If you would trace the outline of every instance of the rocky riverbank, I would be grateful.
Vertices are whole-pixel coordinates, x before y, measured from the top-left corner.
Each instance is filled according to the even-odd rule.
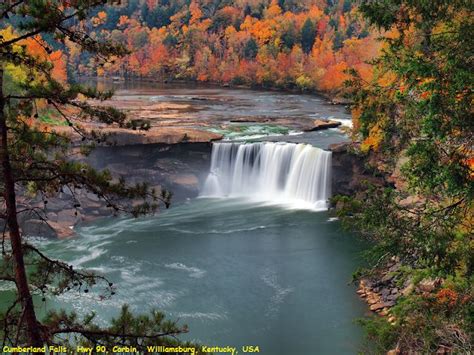
[[[128,119],[146,121],[154,135],[166,136],[165,132],[176,138],[169,140],[175,142],[183,138],[183,134],[187,129],[193,133],[186,136],[201,137],[192,141],[213,140],[217,137],[206,137],[202,132],[208,131],[221,133],[229,129],[238,129],[244,126],[280,126],[292,131],[310,131],[336,127],[340,125],[339,120],[347,120],[351,118],[344,106],[332,104],[330,100],[320,95],[296,95],[287,91],[250,90],[243,88],[223,88],[218,86],[192,83],[170,83],[166,84],[138,81],[127,81],[116,83],[109,80],[96,81],[90,80],[86,85],[96,85],[99,90],[112,89],[116,92],[113,97],[105,102],[90,100],[89,103],[96,106],[110,106],[127,113]],[[155,141],[153,143],[165,143],[165,141]]]
[[[185,79],[177,79],[172,77],[160,78],[144,76],[134,77],[136,76],[115,76],[113,77],[84,77],[81,79],[97,80],[105,83],[112,81],[118,83],[129,81],[155,83],[163,85],[163,84],[198,85],[214,88],[252,89],[250,90],[269,92],[269,91],[278,92],[299,94],[319,96],[324,98],[333,105],[348,105],[352,101],[345,97],[344,90],[332,91],[306,90],[296,87],[285,87],[262,85],[234,84],[230,82],[210,81],[203,82],[201,81]]]
[[[385,253],[371,270],[358,280],[358,295],[367,303],[370,310],[379,316],[384,317],[395,329],[399,329],[407,319],[406,314],[401,313],[399,308],[396,313],[394,309],[398,304],[405,308],[408,300],[412,299],[435,300],[442,303],[449,301],[452,307],[460,296],[459,296],[447,286],[451,281],[438,277],[431,277],[426,274],[413,274],[411,266],[403,263],[396,257],[391,257],[388,261]],[[407,159],[401,157],[392,173],[385,173],[382,166],[376,170],[383,172],[375,174],[373,169],[366,167],[377,162],[376,157],[372,156],[369,165],[366,158],[358,154],[358,148],[357,143],[331,145],[333,156],[333,195],[340,195],[350,197],[356,197],[359,202],[367,198],[365,184],[369,181],[372,185],[385,186],[391,186],[401,190],[407,187],[400,173],[400,168]],[[418,196],[409,195],[398,201],[399,205],[408,209],[416,207],[424,201]],[[453,353],[452,339],[449,339],[451,328],[446,331],[446,341],[438,346],[435,354],[449,354]],[[337,211],[346,211],[346,198],[335,197],[333,201],[333,208]],[[407,353],[400,350],[400,340],[394,349],[389,350],[386,355],[394,355]],[[453,328],[462,343],[469,337],[457,328]],[[347,215],[350,223],[351,215]],[[398,302],[402,300],[403,304]]]
[[[365,300],[369,306],[370,310],[382,316],[387,316],[389,322],[394,323],[395,319],[394,315],[390,314],[390,309],[395,305],[396,301],[400,296],[409,292],[412,286],[408,284],[401,286],[397,284],[397,273],[399,270],[401,265],[395,260],[393,260],[387,264],[383,271],[382,270],[376,275],[370,278],[364,278],[359,281],[359,286],[357,292],[361,298]]]
[[[358,147],[357,143],[342,143],[331,145],[329,149],[332,151],[332,189],[333,195],[352,196],[360,195],[367,183],[375,185],[382,186],[394,183],[393,179],[389,182],[382,176],[374,174],[373,170],[367,167],[364,157],[358,154]],[[397,260],[392,260],[387,264],[377,269],[377,272],[370,277],[360,278],[357,292],[362,299],[368,304],[370,310],[382,316],[386,316],[389,322],[395,322],[395,318],[390,312],[391,307],[395,305],[397,299],[408,292],[411,292],[413,285],[409,283],[399,283],[398,272],[401,266]],[[344,209],[343,202],[337,201],[333,207],[336,210]]]
[[[211,147],[209,143],[187,143],[173,144],[142,144],[119,146],[108,146],[98,147],[84,160],[97,170],[107,169],[111,174],[113,179],[123,178],[130,184],[141,183],[145,181],[158,192],[163,189],[173,193],[172,204],[179,203],[198,195],[200,186],[207,175],[210,163]],[[78,223],[112,215],[113,211],[107,207],[107,203],[94,194],[84,189],[65,187],[55,196],[37,196],[32,199],[28,198],[26,191],[20,192],[19,210],[29,205],[31,209],[19,214],[19,224],[25,236],[42,236],[50,238],[67,238],[74,235],[73,227]]]

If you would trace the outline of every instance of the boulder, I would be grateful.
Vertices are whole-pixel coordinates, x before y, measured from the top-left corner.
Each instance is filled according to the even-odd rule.
[[[86,195],[87,199],[91,200],[92,201],[98,202],[100,200],[98,196],[94,193],[90,192],[87,192]]]
[[[329,145],[329,150],[334,153],[348,153],[349,147],[350,149],[350,144],[345,142],[341,143],[334,143]]]
[[[367,298],[367,303],[370,305],[376,304],[380,302],[380,298],[376,296],[376,295],[372,293],[373,294],[369,294]]]
[[[384,298],[386,298],[390,293],[390,289],[386,288],[383,288],[380,292],[381,296]]]
[[[65,199],[59,198],[53,198],[49,199],[47,207],[47,211],[50,212],[59,212],[65,209],[67,209],[71,207],[73,203],[72,198],[68,197],[70,198],[63,198]],[[66,196],[68,195],[66,194],[62,194]]]
[[[313,120],[312,126],[305,128],[304,131],[313,131],[322,130],[330,128],[335,128],[341,125],[341,122],[337,121],[316,119],[317,120]]]
[[[400,263],[397,263],[393,264],[393,265],[389,267],[388,271],[391,272],[395,272],[399,270],[401,265]]]
[[[61,224],[56,222],[48,222],[49,225],[53,228],[56,233],[56,237],[60,239],[64,239],[72,237],[75,234],[72,228]]]
[[[37,219],[30,219],[21,224],[22,233],[26,236],[42,237],[49,238],[57,238],[58,235],[55,229],[54,230],[49,222],[49,224],[44,221]]]
[[[390,301],[386,302],[381,302],[373,304],[368,308],[372,311],[374,311],[381,310],[385,308],[389,308],[395,305],[395,302],[393,301]]]
[[[386,273],[381,279],[381,280],[383,283],[387,283],[393,279],[394,278],[394,274],[390,272]]]
[[[386,305],[382,302],[377,302],[379,303],[375,303],[371,305],[370,306],[369,308],[371,311],[375,311],[383,309],[385,306]]]
[[[36,212],[32,210],[25,210],[17,215],[18,222],[20,225],[24,223],[29,220],[35,220],[40,219],[39,214],[41,215],[41,218],[44,217],[44,213],[41,211]]]
[[[424,279],[418,283],[417,287],[420,291],[424,292],[428,292],[428,293],[433,291],[441,284],[441,280],[438,278],[434,279],[428,278],[426,279]]]
[[[58,213],[52,212],[48,212],[46,215],[46,216],[49,222],[50,221],[57,222],[58,215],[56,214]]]
[[[83,210],[91,210],[100,208],[101,206],[105,204],[105,202],[101,201],[100,200],[96,202],[89,200],[86,198],[80,198],[79,201],[81,205],[81,210],[83,213]]]
[[[76,214],[76,210],[74,209],[66,209],[68,210],[63,210],[58,212],[57,215],[57,222],[61,224],[74,225],[78,222],[79,218]]]
[[[398,299],[399,295],[397,294],[391,294],[386,297],[386,301],[396,301]]]
[[[373,286],[373,282],[367,279],[362,279],[360,282],[361,287],[371,288]]]

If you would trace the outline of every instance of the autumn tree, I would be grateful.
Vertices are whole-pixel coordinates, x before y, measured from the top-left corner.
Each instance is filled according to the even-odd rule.
[[[398,320],[390,324],[380,319],[368,320],[366,324],[373,344],[377,344],[379,353],[396,348],[402,353],[434,353],[442,351],[453,353],[471,353],[473,346],[474,253],[473,233],[474,229],[473,210],[474,185],[473,142],[474,132],[472,104],[473,100],[473,40],[474,20],[472,3],[463,1],[363,1],[360,8],[366,19],[384,34],[382,55],[374,61],[374,79],[367,82],[353,71],[354,79],[348,82],[352,89],[353,108],[356,139],[361,141],[359,153],[366,154],[374,175],[383,176],[387,182],[386,186],[370,185],[356,198],[346,200],[352,229],[355,225],[376,244],[372,252],[373,267],[368,274],[380,272],[390,260],[398,260],[401,265],[396,275],[397,284],[407,286],[392,311]],[[424,290],[419,286],[426,282],[431,286]]]
[[[4,31],[0,37],[0,159],[1,163],[0,198],[0,220],[3,226],[2,258],[0,264],[0,278],[2,283],[11,284],[14,296],[10,305],[0,311],[2,345],[41,347],[45,344],[63,343],[74,338],[76,343],[94,345],[109,345],[117,343],[136,346],[141,350],[148,344],[175,344],[176,340],[170,337],[187,330],[166,320],[160,312],[153,312],[148,316],[134,316],[125,306],[119,316],[107,327],[101,328],[93,323],[93,315],[82,319],[62,311],[51,311],[43,321],[38,318],[36,311],[37,304],[49,294],[53,297],[68,292],[88,293],[94,285],[104,290],[101,297],[108,298],[114,294],[115,286],[102,276],[74,268],[66,263],[51,258],[23,237],[19,225],[19,217],[25,213],[35,213],[48,223],[41,209],[31,205],[27,192],[39,197],[46,206],[48,196],[53,196],[61,190],[67,189],[74,193],[75,188],[84,188],[105,201],[112,212],[137,215],[154,211],[160,203],[169,204],[168,195],[159,195],[145,184],[128,185],[123,181],[112,181],[109,172],[97,172],[85,164],[71,159],[71,139],[77,139],[84,144],[81,151],[85,153],[92,148],[92,144],[105,139],[101,133],[86,130],[81,123],[96,121],[119,127],[132,127],[134,122],[128,121],[123,113],[106,106],[91,106],[86,99],[106,100],[112,93],[99,91],[66,82],[62,53],[53,51],[51,46],[65,43],[81,52],[89,51],[100,67],[111,58],[118,58],[128,53],[123,46],[106,40],[98,41],[84,31],[81,22],[86,19],[95,6],[101,5],[103,1],[78,0],[73,2],[56,0],[46,1],[32,1],[20,0],[0,3],[0,19],[6,23],[10,18],[18,30]],[[53,112],[69,130],[70,134],[57,132],[39,121],[41,107]],[[132,207],[126,202],[130,199],[141,199],[142,203]],[[47,37],[49,42],[44,41],[41,36]],[[98,16],[105,20],[104,14]]]

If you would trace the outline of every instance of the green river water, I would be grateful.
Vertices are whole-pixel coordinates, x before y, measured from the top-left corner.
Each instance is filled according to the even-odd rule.
[[[257,345],[263,354],[355,354],[362,342],[361,329],[354,322],[355,318],[362,316],[366,307],[357,297],[353,286],[348,285],[352,273],[360,262],[361,243],[354,237],[342,231],[339,222],[329,219],[328,213],[289,209],[271,205],[250,203],[240,199],[204,199],[198,198],[164,212],[158,216],[139,219],[108,219],[78,228],[80,237],[72,240],[48,242],[46,246],[49,254],[69,261],[77,267],[88,268],[107,275],[117,286],[117,295],[110,300],[102,301],[94,293],[77,295],[72,293],[61,298],[61,304],[82,314],[92,310],[97,312],[99,320],[105,322],[117,313],[121,304],[128,303],[136,312],[146,312],[153,308],[164,311],[168,316],[190,326],[190,332],[184,338],[210,345],[234,346]]]

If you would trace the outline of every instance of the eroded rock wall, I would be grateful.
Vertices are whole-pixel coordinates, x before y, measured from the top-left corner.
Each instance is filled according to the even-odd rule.
[[[171,203],[175,204],[197,196],[209,170],[212,145],[208,143],[180,143],[171,145],[165,144],[156,144],[113,146],[98,147],[84,160],[97,170],[106,169],[110,171],[114,179],[124,178],[127,183],[133,184],[146,182],[157,191],[167,190],[173,193]],[[32,198],[24,191],[18,191],[19,199],[19,207],[31,207],[35,210],[27,210],[19,215],[19,222],[24,235],[66,238],[74,235],[72,227],[81,222],[112,215],[111,209],[96,195],[82,188],[65,188],[55,196],[37,196]]]
[[[378,185],[384,185],[387,183],[383,177],[374,173],[374,170],[366,166],[366,159],[363,157],[355,153],[356,149],[355,148],[354,143],[340,143],[330,145],[328,150],[332,151],[332,195],[344,195],[351,196],[365,190],[367,183]]]

